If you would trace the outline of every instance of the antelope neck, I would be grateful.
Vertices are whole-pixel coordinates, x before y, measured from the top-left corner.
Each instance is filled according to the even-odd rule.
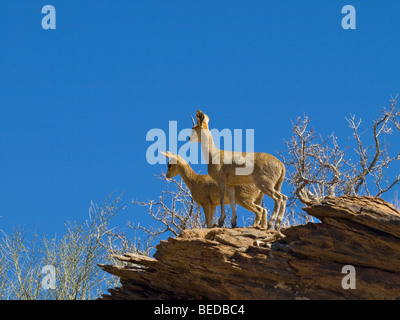
[[[212,160],[216,153],[220,153],[221,150],[220,150],[215,146],[211,133],[209,129],[202,129],[202,132],[201,147],[204,158],[207,159],[209,164],[213,163]]]
[[[193,170],[190,166],[189,164],[185,163],[186,164],[179,163],[179,167],[181,176],[185,183],[189,188],[190,189],[194,182],[195,182],[198,175]]]

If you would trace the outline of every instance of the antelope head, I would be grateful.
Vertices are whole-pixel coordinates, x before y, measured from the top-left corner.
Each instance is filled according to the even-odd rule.
[[[189,140],[192,142],[201,142],[201,135],[202,129],[209,129],[208,125],[209,121],[209,117],[201,111],[199,109],[196,114],[196,116],[197,124],[195,121],[192,116],[192,122],[193,124],[191,136],[190,135]]]
[[[166,156],[170,160],[167,165],[168,170],[167,168],[166,178],[168,178],[169,179],[174,177],[179,174],[178,156],[168,151],[165,153],[161,151],[160,151],[162,154]]]

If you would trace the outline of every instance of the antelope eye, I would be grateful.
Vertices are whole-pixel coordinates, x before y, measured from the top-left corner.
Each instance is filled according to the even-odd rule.
[[[171,164],[166,165],[169,167],[167,168],[171,168]]]

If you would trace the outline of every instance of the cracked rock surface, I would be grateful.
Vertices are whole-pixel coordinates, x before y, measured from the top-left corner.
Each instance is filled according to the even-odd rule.
[[[400,299],[400,213],[390,204],[379,198],[367,197],[344,196],[333,198],[327,198],[304,209],[308,214],[320,219],[321,223],[310,223],[275,231],[253,228],[234,228],[193,229],[184,231],[180,236],[159,242],[154,258],[135,254],[129,252],[115,258],[125,262],[125,266],[111,265],[99,265],[104,270],[119,277],[122,287],[108,289],[101,299],[317,299]],[[345,265],[352,265],[355,269],[356,289],[343,289],[341,280],[347,275],[340,272]]]

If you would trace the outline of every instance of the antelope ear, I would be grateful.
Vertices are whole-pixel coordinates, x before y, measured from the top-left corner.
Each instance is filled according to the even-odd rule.
[[[204,113],[204,118],[203,122],[208,125],[209,121],[209,117],[205,114]]]
[[[168,158],[170,157],[169,152],[168,150],[167,153],[165,153],[161,151],[159,152]]]
[[[198,110],[197,109],[196,115],[196,119],[198,124],[202,124],[201,123],[204,118],[204,115],[202,111]]]
[[[166,156],[170,159],[170,163],[175,164],[177,164],[179,159],[178,160],[178,155],[175,154],[169,151],[167,151],[167,155]]]
[[[198,124],[200,124],[204,123],[208,125],[209,119],[209,117],[200,110],[197,110],[196,117]]]

